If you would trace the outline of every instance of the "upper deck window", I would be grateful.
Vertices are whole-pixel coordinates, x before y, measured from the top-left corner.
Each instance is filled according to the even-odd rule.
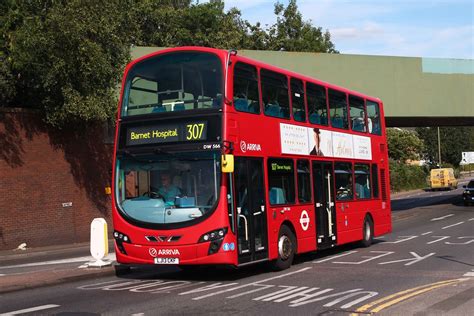
[[[381,135],[381,130],[380,113],[379,104],[375,102],[369,101],[367,101],[367,109],[368,123],[368,127],[369,133],[379,135]]]
[[[146,114],[178,111],[221,107],[223,83],[221,62],[217,56],[209,53],[199,52],[176,52],[155,56],[138,63],[129,71],[123,96],[122,116],[128,116]]]
[[[261,77],[262,96],[264,107],[264,113],[269,116],[290,119],[290,111],[288,89],[288,81],[286,76],[269,70],[262,69],[260,73]]]
[[[257,69],[253,66],[239,62],[235,65],[234,72],[233,99],[236,110],[243,112],[256,113],[260,113]]]
[[[309,115],[309,119],[310,123],[315,124],[324,125],[328,125],[328,117],[327,113],[326,90],[323,86],[321,86],[308,82],[306,85],[307,99]]]
[[[348,119],[346,94],[335,90],[329,89],[328,93],[329,97],[329,102],[331,121],[332,126],[337,128],[348,129]]]
[[[351,126],[353,131],[364,132],[366,132],[366,116],[364,104],[364,100],[361,98],[351,95],[349,95],[350,114],[351,120]]]
[[[302,81],[297,79],[291,78],[291,91],[292,101],[293,117],[295,121],[304,122],[306,121],[306,115],[304,99],[304,92],[303,83]]]

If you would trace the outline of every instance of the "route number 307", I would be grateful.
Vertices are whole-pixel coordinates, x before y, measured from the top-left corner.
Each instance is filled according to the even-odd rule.
[[[186,125],[187,129],[186,140],[197,140],[201,139],[203,132],[204,127],[204,123],[199,123],[195,124],[190,124]]]

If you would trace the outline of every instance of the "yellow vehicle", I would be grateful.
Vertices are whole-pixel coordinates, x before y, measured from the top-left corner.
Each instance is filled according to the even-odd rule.
[[[430,175],[430,183],[431,189],[435,190],[438,189],[456,189],[458,185],[458,181],[455,177],[453,168],[442,168],[438,169],[432,169]]]

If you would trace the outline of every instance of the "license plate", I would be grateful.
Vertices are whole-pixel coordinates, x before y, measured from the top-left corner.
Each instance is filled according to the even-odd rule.
[[[157,264],[179,264],[179,258],[154,258],[154,263]]]

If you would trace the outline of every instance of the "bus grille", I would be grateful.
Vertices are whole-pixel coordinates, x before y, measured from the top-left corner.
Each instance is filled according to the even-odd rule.
[[[150,242],[174,242],[178,241],[181,237],[182,236],[145,236],[146,239]]]

